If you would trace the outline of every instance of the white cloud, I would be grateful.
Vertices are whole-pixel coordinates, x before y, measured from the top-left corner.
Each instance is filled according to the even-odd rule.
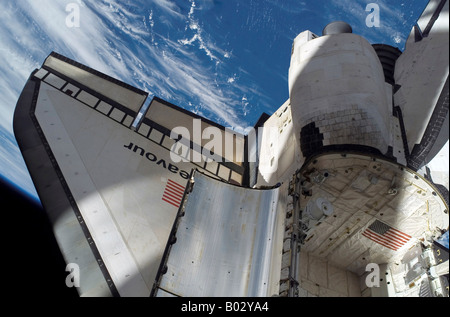
[[[9,27],[3,33],[5,38],[11,39],[10,33],[23,35],[22,43],[18,43],[16,51],[6,56],[2,53],[6,60],[12,60],[12,55],[16,56],[18,70],[10,69],[7,73],[16,73],[21,84],[11,95],[11,89],[6,89],[1,95],[10,95],[12,101],[23,85],[24,81],[32,70],[39,65],[51,50],[55,50],[100,71],[129,83],[138,85],[146,89],[156,88],[157,92],[167,95],[177,90],[190,95],[197,94],[196,99],[206,108],[226,122],[240,124],[241,122],[232,122],[238,118],[228,105],[233,104],[234,100],[227,99],[226,95],[213,85],[218,74],[210,72],[208,67],[182,46],[196,42],[199,50],[203,50],[214,62],[214,67],[219,60],[218,56],[229,58],[229,53],[204,39],[204,34],[199,24],[190,13],[185,19],[195,33],[190,40],[183,39],[176,41],[159,34],[152,34],[152,36],[159,38],[164,45],[152,45],[148,40],[151,30],[146,27],[145,22],[147,14],[142,12],[138,14],[114,0],[94,1],[82,1],[81,11],[80,28],[68,28],[65,24],[67,13],[64,6],[71,1],[40,0],[42,1],[17,1],[17,7],[31,22],[24,24],[13,14],[7,15],[8,21],[3,20]],[[29,56],[16,54],[23,47],[39,48],[37,56],[42,59],[25,68],[22,66],[30,63]],[[170,14],[175,14],[180,17],[180,9],[172,2],[165,0],[159,0],[154,3]],[[138,50],[129,47],[128,42],[133,42],[134,48],[139,44]],[[7,113],[11,114],[14,105],[9,105]],[[191,14],[196,5],[192,1]],[[30,23],[40,27],[30,28]],[[2,122],[7,122],[8,117],[4,117]],[[165,82],[167,76],[170,76],[169,81]],[[49,41],[43,44],[43,38]],[[139,3],[134,5],[139,9]],[[117,34],[118,30],[124,34]],[[7,6],[2,1],[2,6]],[[13,7],[9,2],[9,8]]]
[[[397,34],[395,35],[393,35],[392,38],[394,42],[398,44],[401,43],[402,39],[401,35]]]
[[[180,8],[173,2],[169,0],[153,0],[153,2],[159,6],[161,8],[167,13],[174,17],[183,19],[185,17],[184,16],[181,12]]]
[[[216,72],[211,72],[211,67],[216,68],[220,58],[230,59],[230,53],[222,49],[209,40],[210,35],[206,34],[194,16],[194,5],[193,1],[190,9],[193,14],[184,13],[174,2],[167,0],[153,0],[153,9],[146,11],[141,10],[146,1],[136,1],[125,6],[123,2],[112,0],[95,1],[91,0],[78,1],[80,9],[80,28],[71,28],[66,25],[66,5],[75,1],[64,0],[60,1],[48,0],[33,1],[17,0],[1,0],[0,5],[0,58],[8,63],[0,63],[0,94],[0,127],[7,138],[13,140],[12,122],[15,105],[22,89],[30,73],[41,65],[51,51],[55,51],[109,75],[148,91],[181,106],[185,106],[224,124],[232,126],[245,125],[239,112],[239,92],[227,92],[218,85],[218,77],[230,77]],[[0,173],[18,181],[23,176],[24,166],[19,150],[15,144],[2,142]],[[172,38],[167,34],[155,32],[155,24],[169,20],[173,23],[180,22],[190,26],[194,48],[210,57],[212,64],[205,64],[195,51],[180,39]],[[152,12],[160,8],[157,19]]]
[[[195,1],[190,0],[191,6],[188,16],[188,27],[186,27],[186,32],[189,28],[194,33],[191,39],[183,39],[179,40],[179,43],[185,45],[193,45],[194,43],[198,43],[198,48],[203,51],[204,51],[207,56],[213,61],[220,62],[218,57],[212,51],[219,51],[215,45],[210,42],[204,40],[203,31],[199,24],[199,21],[194,18],[195,11],[196,5]],[[225,53],[221,52],[222,57]]]

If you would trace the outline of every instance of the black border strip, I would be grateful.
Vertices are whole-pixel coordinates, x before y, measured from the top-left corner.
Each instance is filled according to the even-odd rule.
[[[28,148],[23,144],[30,141],[31,137],[34,141],[39,140],[38,143],[45,151],[47,157],[40,157],[41,159],[49,161],[56,175],[56,179],[50,174],[46,174],[47,180],[51,183],[59,183],[66,196],[68,202],[78,220],[86,239],[97,262],[111,293],[115,297],[121,297],[105,265],[102,258],[85,222],[67,183],[41,128],[35,115],[35,111],[39,94],[41,80],[34,78],[35,70],[28,80],[18,102],[14,115],[14,128],[15,136],[22,152]],[[52,201],[46,198],[40,193],[39,195],[44,205],[48,204],[53,207],[62,203],[56,200]],[[33,176],[33,168],[27,163],[31,175],[39,193],[39,185],[35,176]],[[26,122],[22,122],[26,114],[35,129],[29,129]],[[31,99],[31,103],[27,103],[23,98]],[[26,163],[26,156],[24,158]]]

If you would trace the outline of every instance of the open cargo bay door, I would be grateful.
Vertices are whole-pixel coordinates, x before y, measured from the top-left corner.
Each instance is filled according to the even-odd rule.
[[[285,214],[283,210],[280,188],[264,190],[256,190],[235,186],[219,181],[196,171],[192,180],[192,191],[188,194],[184,204],[180,209],[179,216],[175,224],[152,294],[159,297],[185,296],[240,297],[261,297],[278,295],[280,276]]]

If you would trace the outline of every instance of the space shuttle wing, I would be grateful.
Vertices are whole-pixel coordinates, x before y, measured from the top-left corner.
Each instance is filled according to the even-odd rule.
[[[428,4],[423,13],[412,30],[407,41],[405,51],[398,59],[395,66],[395,77],[396,91],[394,97],[395,106],[400,110],[404,127],[404,136],[407,146],[406,150],[408,165],[411,169],[417,170],[434,157],[448,140],[449,136],[448,132],[449,56],[449,2],[445,0],[432,0]]]
[[[175,219],[183,197],[192,170],[197,169],[211,177],[242,185],[245,166],[237,157],[245,154],[239,149],[227,162],[207,161],[207,157],[201,155],[204,145],[188,135],[184,140],[192,155],[186,159],[175,162],[171,157],[171,148],[177,141],[169,137],[173,125],[190,126],[190,132],[194,129],[193,120],[198,120],[202,130],[215,124],[157,98],[153,99],[147,112],[143,112],[142,108],[147,98],[147,93],[87,67],[53,52],[46,60],[42,67],[31,75],[21,95],[16,108],[14,122],[15,135],[42,203],[53,224],[55,235],[66,262],[79,264],[81,270],[79,294],[85,296],[149,296]],[[243,138],[217,125],[223,136],[231,134],[236,148],[243,149]],[[192,159],[196,150],[199,158],[197,162]],[[169,112],[170,121],[164,120]]]

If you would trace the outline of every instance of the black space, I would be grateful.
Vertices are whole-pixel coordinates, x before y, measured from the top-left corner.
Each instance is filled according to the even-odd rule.
[[[3,217],[2,221],[3,227],[3,242],[2,263],[2,277],[1,284],[3,289],[7,291],[10,298],[44,298],[49,299],[57,297],[64,298],[77,298],[78,294],[75,288],[66,287],[65,280],[69,273],[65,271],[66,265],[53,234],[50,223],[41,205],[31,199],[0,176],[0,204]]]

